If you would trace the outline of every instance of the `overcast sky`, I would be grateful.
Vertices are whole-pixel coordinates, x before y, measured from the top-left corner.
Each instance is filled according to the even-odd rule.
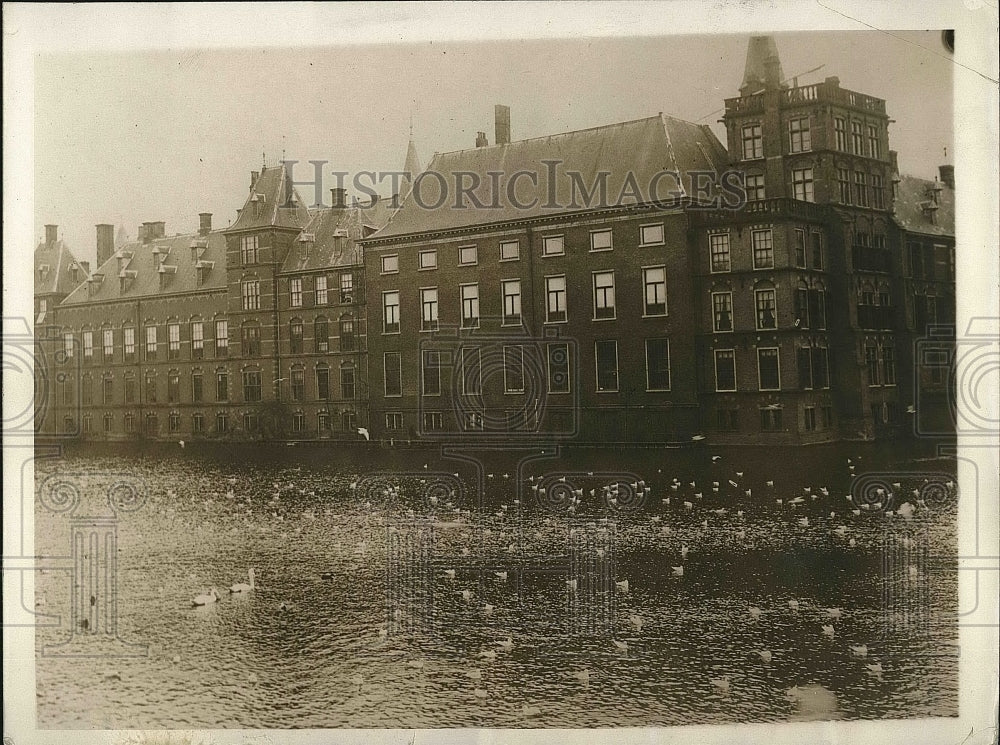
[[[312,177],[308,160],[330,160],[327,170],[401,170],[406,150],[410,117],[420,158],[426,167],[434,152],[472,147],[479,129],[493,142],[493,104],[509,104],[513,140],[664,114],[710,125],[725,143],[721,117],[724,98],[736,96],[742,79],[748,36],[693,36],[360,46],[43,55],[35,59],[35,235],[41,237],[45,223],[58,223],[62,236],[82,259],[94,259],[96,222],[123,224],[132,238],[142,220],[165,220],[168,233],[195,231],[200,211],[213,212],[216,228],[231,223],[247,192],[250,171],[284,157],[301,161],[296,179]],[[784,74],[789,77],[824,66],[799,78],[804,85],[836,74],[844,87],[886,99],[890,117],[890,146],[898,151],[901,171],[931,179],[952,152],[952,66],[939,32],[874,32],[776,33]]]

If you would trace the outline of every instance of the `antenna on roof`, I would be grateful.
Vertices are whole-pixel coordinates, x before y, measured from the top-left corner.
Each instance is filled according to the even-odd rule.
[[[262,151],[262,170],[266,168],[266,151]]]

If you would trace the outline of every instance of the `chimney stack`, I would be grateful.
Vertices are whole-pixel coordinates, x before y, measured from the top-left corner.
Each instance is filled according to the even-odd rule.
[[[200,224],[199,229],[199,235],[204,236],[208,235],[212,229],[212,213],[202,212],[204,213],[199,213]]]
[[[481,132],[477,132],[476,144],[476,148],[488,147],[488,141],[485,132],[479,131]]]
[[[510,107],[505,105],[495,104],[495,145],[505,145],[510,143]]]
[[[165,237],[165,222],[161,221],[151,221],[145,224],[148,226],[147,231],[147,236],[149,240],[159,239]]]
[[[954,165],[947,164],[939,166],[939,171],[940,179],[950,190],[955,190]]]
[[[114,226],[111,224],[98,224],[96,227],[96,239],[97,267],[101,266],[106,261],[110,259],[115,250],[114,245],[115,241],[114,232]]]
[[[334,209],[342,209],[347,207],[347,188],[331,188],[331,204]]]
[[[149,239],[148,236],[148,223],[143,223],[138,226],[138,241],[142,244],[147,244]]]
[[[55,244],[57,240],[57,235],[58,225],[45,225],[45,243],[50,246]]]

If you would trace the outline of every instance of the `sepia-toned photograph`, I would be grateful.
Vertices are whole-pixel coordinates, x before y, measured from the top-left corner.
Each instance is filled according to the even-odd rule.
[[[834,722],[952,721],[965,715],[969,650],[994,671],[997,573],[996,520],[996,475],[958,445],[995,458],[998,320],[963,308],[975,298],[957,290],[985,247],[964,242],[957,193],[984,176],[961,167],[955,56],[964,39],[951,27],[750,28],[674,33],[644,33],[323,40],[101,48],[100,44],[34,53],[26,172],[33,201],[16,248],[33,275],[3,277],[24,296],[25,318],[4,309],[5,388],[26,396],[4,410],[5,500],[5,633],[23,629],[36,731],[148,730],[113,742],[215,742],[215,730],[587,729]],[[992,649],[966,644],[963,623],[992,635]],[[391,5],[386,23],[424,7]],[[993,740],[982,721],[970,743]]]

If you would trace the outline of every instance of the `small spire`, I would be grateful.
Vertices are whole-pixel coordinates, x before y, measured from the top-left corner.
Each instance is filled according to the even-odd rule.
[[[748,44],[744,78],[740,90],[741,95],[750,95],[760,92],[765,89],[782,88],[784,77],[774,36],[752,36]]]

